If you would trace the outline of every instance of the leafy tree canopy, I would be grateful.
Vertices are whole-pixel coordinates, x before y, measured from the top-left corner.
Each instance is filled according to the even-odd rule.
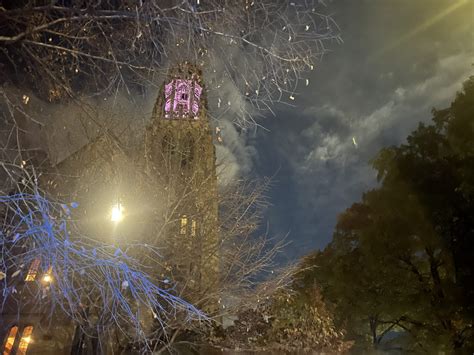
[[[333,240],[323,251],[312,254],[303,261],[302,289],[315,282],[320,283],[325,297],[335,308],[337,321],[348,329],[347,338],[356,340],[359,347],[400,347],[417,351],[443,350],[448,352],[472,349],[474,308],[474,76],[464,83],[463,89],[448,108],[441,110],[432,109],[433,123],[429,125],[421,124],[408,138],[406,144],[382,149],[371,163],[378,173],[379,187],[364,194],[361,202],[354,204],[339,216]]]

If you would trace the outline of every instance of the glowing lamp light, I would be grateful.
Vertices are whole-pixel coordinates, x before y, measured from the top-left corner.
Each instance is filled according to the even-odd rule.
[[[44,275],[42,280],[45,282],[50,283],[52,280],[52,276],[48,274]]]
[[[21,339],[24,343],[28,343],[27,344],[31,342],[31,338],[32,337],[28,336]]]
[[[111,216],[111,220],[114,222],[120,222],[123,218],[123,208],[121,204],[119,203],[118,203],[112,207]]]

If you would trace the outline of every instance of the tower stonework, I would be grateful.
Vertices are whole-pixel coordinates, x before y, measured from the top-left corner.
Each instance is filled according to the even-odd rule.
[[[218,279],[218,208],[215,148],[213,144],[212,132],[207,114],[206,96],[201,71],[194,66],[187,63],[182,63],[171,70],[160,91],[153,112],[151,124],[146,131],[145,140],[145,169],[148,175],[155,176],[166,186],[168,199],[173,200],[177,210],[171,218],[174,222],[168,230],[167,257],[172,263],[168,266],[174,270],[173,275],[178,281],[185,282],[191,295],[202,295],[209,289],[217,287]],[[191,296],[191,301],[200,302],[195,297]],[[207,307],[209,312],[214,307]]]

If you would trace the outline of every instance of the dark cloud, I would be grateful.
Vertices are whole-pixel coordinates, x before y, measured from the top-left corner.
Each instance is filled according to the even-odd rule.
[[[375,186],[375,173],[368,163],[381,147],[402,143],[420,121],[429,121],[431,107],[441,108],[449,104],[463,82],[473,71],[472,17],[473,3],[468,1],[432,0],[410,1],[404,0],[360,1],[334,1],[329,6],[333,8],[335,18],[342,30],[345,43],[335,48],[309,77],[311,85],[301,90],[296,100],[297,108],[279,108],[276,118],[267,118],[262,124],[271,132],[259,131],[254,143],[258,153],[255,170],[257,174],[271,175],[278,170],[272,196],[273,207],[269,210],[268,219],[273,232],[282,233],[291,232],[289,239],[294,243],[286,250],[289,258],[306,253],[312,249],[322,247],[330,240],[337,215],[360,198],[363,191]]]

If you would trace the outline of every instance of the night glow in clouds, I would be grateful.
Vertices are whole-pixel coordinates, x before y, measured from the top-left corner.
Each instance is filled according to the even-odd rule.
[[[381,49],[372,56],[374,59],[385,53],[397,47],[403,43],[409,40],[419,33],[424,31],[431,27],[450,14],[459,8],[465,5],[470,3],[470,0],[460,0],[453,3],[443,11],[439,13],[435,16],[427,20],[419,25],[409,32],[401,36],[396,40],[389,44],[385,47]]]

